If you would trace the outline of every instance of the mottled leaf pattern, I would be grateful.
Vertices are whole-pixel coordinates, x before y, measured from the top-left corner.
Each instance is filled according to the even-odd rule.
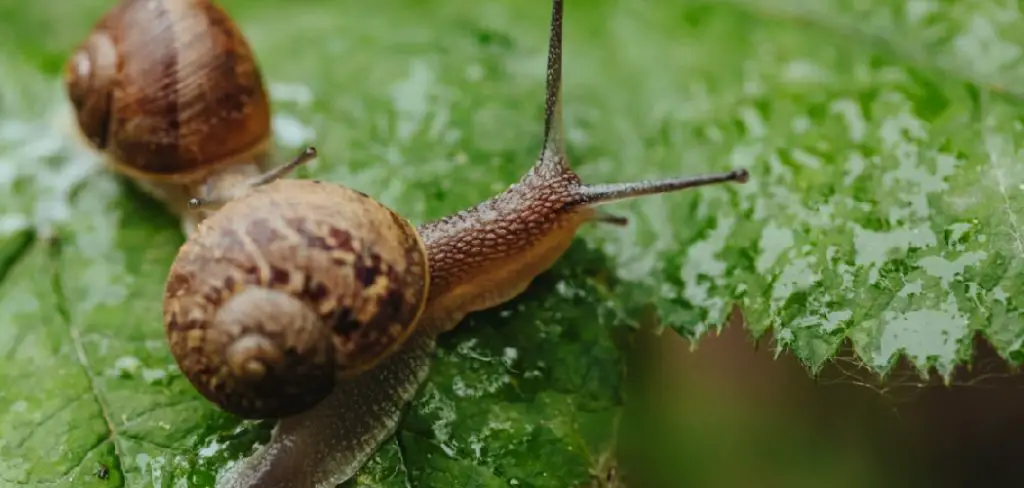
[[[812,371],[828,360],[842,341],[851,338],[861,361],[882,374],[899,354],[941,373],[970,360],[970,340],[980,332],[1009,360],[1020,363],[1024,339],[1019,298],[1024,292],[1024,168],[1021,163],[1024,23],[1017,3],[992,0],[636,2],[568,2],[565,37],[565,103],[571,159],[587,181],[613,181],[747,167],[751,183],[616,204],[615,211],[632,219],[629,228],[588,228],[563,260],[514,303],[473,316],[441,343],[436,367],[399,432],[348,486],[575,486],[602,479],[623,405],[622,378],[629,333],[651,307],[663,325],[695,339],[720,325],[733,303],[741,304],[752,334],[773,333],[775,348],[795,352]],[[200,399],[176,368],[163,339],[160,300],[165,272],[182,238],[174,221],[158,206],[73,144],[59,83],[61,63],[110,2],[97,0],[64,3],[0,1],[0,451],[0,486],[210,486],[222,469],[267,439],[271,423],[238,422]],[[323,157],[301,173],[363,189],[418,223],[460,209],[505,188],[527,168],[539,150],[548,6],[542,2],[484,1],[262,2],[224,1],[259,53],[274,98],[276,138],[282,153],[315,142]]]

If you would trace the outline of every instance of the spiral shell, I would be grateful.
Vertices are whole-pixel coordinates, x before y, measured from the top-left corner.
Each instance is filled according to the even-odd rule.
[[[270,139],[270,109],[261,73],[247,40],[224,11],[209,0],[122,0],[98,22],[91,33],[70,57],[65,67],[65,86],[83,137],[106,154],[119,171],[140,179],[183,182],[198,179],[216,168],[251,159],[267,151]]]
[[[204,222],[179,250],[167,278],[164,302],[165,333],[180,368],[201,394],[227,411],[246,418],[286,417],[304,411],[324,399],[337,381],[359,374],[390,355],[414,330],[425,305],[429,284],[426,250],[414,227],[388,208],[357,191],[340,186],[308,180],[278,180],[228,203]]]

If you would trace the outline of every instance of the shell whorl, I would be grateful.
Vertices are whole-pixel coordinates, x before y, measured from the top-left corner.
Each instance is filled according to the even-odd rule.
[[[93,146],[102,150],[107,147],[111,117],[111,101],[117,66],[117,50],[110,35],[106,31],[98,30],[90,35],[86,40],[72,55],[65,67],[64,79],[69,98],[82,134]]]
[[[167,279],[164,304],[165,331],[179,367],[200,393],[227,411],[246,418],[286,417],[310,408],[328,395],[336,381],[359,374],[393,353],[414,330],[425,305],[429,282],[425,249],[414,227],[395,213],[361,193],[339,186],[304,180],[278,180],[230,202],[204,221],[182,246]]]
[[[329,329],[323,327],[318,316],[307,304],[283,292],[261,287],[248,287],[226,301],[216,312],[210,328],[205,334],[201,346],[204,358],[221,358],[222,363],[207,383],[211,391],[249,392],[237,397],[238,410],[248,416],[260,417],[262,412],[273,412],[278,416],[290,416],[313,406],[326,396],[333,386],[333,362]]]
[[[198,180],[218,168],[244,162],[257,162],[270,150],[270,108],[261,71],[247,39],[223,9],[209,0],[121,0],[98,21],[89,36],[69,59],[65,67],[65,87],[75,109],[80,130],[95,147],[105,153],[118,170],[138,179],[186,183]],[[83,68],[91,69],[92,77],[82,77]]]

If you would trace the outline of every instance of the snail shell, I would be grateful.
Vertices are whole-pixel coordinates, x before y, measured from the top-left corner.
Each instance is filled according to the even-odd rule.
[[[81,132],[91,145],[104,152],[118,171],[143,180],[186,182],[198,180],[213,170],[242,161],[249,162],[268,149],[271,131],[270,108],[260,71],[247,40],[224,11],[209,0],[122,0],[98,22],[91,33],[71,56],[65,67],[65,85]]]
[[[229,202],[202,223],[180,250],[167,279],[164,302],[165,333],[180,368],[201,394],[227,411],[245,418],[288,417],[313,407],[330,392],[336,382],[353,377],[391,354],[415,329],[426,303],[429,281],[425,247],[412,225],[388,208],[353,189],[306,180],[281,180],[256,188],[245,199]]]

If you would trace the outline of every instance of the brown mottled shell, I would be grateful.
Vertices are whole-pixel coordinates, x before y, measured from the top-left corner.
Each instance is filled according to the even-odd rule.
[[[336,380],[351,377],[373,366],[400,346],[414,329],[424,308],[429,286],[426,250],[414,227],[390,209],[359,192],[334,184],[288,179],[258,187],[245,196],[229,202],[203,222],[180,249],[167,278],[164,303],[165,329],[171,350],[183,372],[203,395],[231,413],[248,418],[285,417],[305,410],[319,402],[331,390]]]
[[[118,170],[138,178],[162,181],[185,181],[198,179],[214,168],[249,159],[267,149],[270,133],[270,111],[262,76],[246,39],[223,10],[208,0],[122,0],[97,23],[92,32],[65,65],[65,83],[81,132],[92,145],[108,154]]]

